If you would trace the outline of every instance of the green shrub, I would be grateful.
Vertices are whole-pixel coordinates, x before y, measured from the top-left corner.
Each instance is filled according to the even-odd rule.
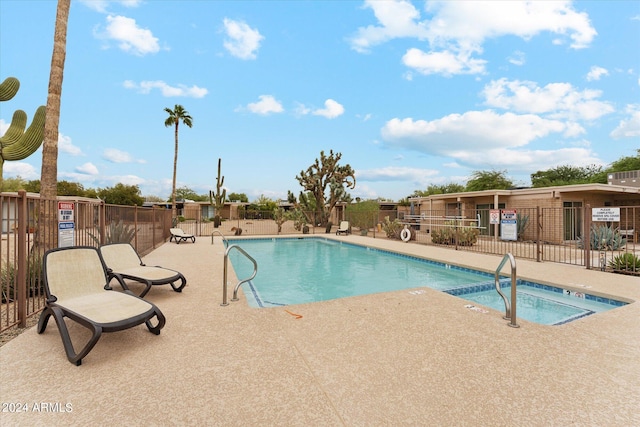
[[[376,225],[378,218],[379,205],[377,201],[369,200],[350,204],[346,208],[346,218],[352,227],[356,227],[362,229],[370,229]]]
[[[592,223],[590,231],[590,235],[591,249],[594,250],[604,251],[617,250],[625,246],[627,242],[625,238],[623,238],[617,229],[611,226],[601,225],[597,226]],[[584,248],[584,242],[581,235],[578,239],[578,248]]]
[[[40,255],[34,252],[29,255],[27,261],[27,272],[26,277],[27,297],[31,297],[44,294],[44,289],[42,279],[42,263]],[[17,299],[17,269],[13,263],[4,264],[0,272],[0,285],[2,293],[2,302],[4,303]]]
[[[0,285],[2,293],[2,304],[13,300],[18,296],[15,289],[17,277],[16,269],[13,264],[7,264],[2,266],[0,273]]]
[[[519,240],[523,240],[523,236],[529,224],[529,215],[522,215],[519,213],[516,214],[517,226],[517,239]]]
[[[616,271],[631,271],[640,272],[640,258],[632,253],[627,252],[613,258],[609,263],[608,266],[612,269]]]
[[[136,231],[133,227],[132,229],[129,224],[125,224],[122,220],[118,221],[119,222],[112,221],[106,229],[106,240],[105,244],[116,243],[131,243],[135,237]],[[89,233],[96,245],[100,245],[100,241],[99,236]]]
[[[386,234],[387,237],[390,238],[400,239],[400,234],[403,228],[402,223],[397,218],[390,222],[390,217],[386,216],[383,221],[381,225]]]
[[[456,221],[446,221],[444,224],[445,226],[441,228],[432,230],[431,234],[432,242],[436,244],[452,245],[456,245],[456,232],[458,240],[457,244],[460,246],[471,246],[476,243],[479,235],[479,230],[476,228],[470,228],[476,226],[476,224],[472,222],[469,227],[456,227]]]

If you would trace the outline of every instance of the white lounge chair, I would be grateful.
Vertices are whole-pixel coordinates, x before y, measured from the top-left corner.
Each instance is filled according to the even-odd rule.
[[[161,311],[153,304],[135,296],[129,290],[124,293],[107,290],[107,275],[106,268],[96,248],[92,247],[75,246],[71,247],[53,249],[45,253],[43,260],[43,278],[46,295],[46,305],[38,321],[38,334],[44,333],[50,316],[54,317],[69,361],[77,366],[81,365],[82,360],[93,348],[103,333],[124,330],[145,323],[150,332],[158,335],[165,324],[165,318]],[[76,353],[64,317],[68,318],[91,330],[92,336],[82,349]],[[157,324],[153,326],[152,321],[155,316]]]
[[[190,239],[194,244],[195,242],[195,237],[194,235],[185,233],[181,228],[171,228],[170,231],[171,235],[169,241],[170,242],[172,241],[170,240],[175,240],[176,244],[178,244],[182,241],[186,241]]]
[[[136,281],[145,284],[146,287],[139,296],[144,297],[153,285],[159,285],[170,284],[174,291],[181,292],[186,285],[186,278],[179,272],[158,266],[148,266],[144,264],[131,244],[127,243],[116,243],[100,246],[100,254],[107,268],[108,282],[115,278],[124,290],[128,290],[125,279]],[[179,281],[182,282],[178,285],[174,284]]]
[[[345,234],[350,234],[350,225],[349,221],[341,221],[341,222],[337,231],[336,230],[336,235]]]

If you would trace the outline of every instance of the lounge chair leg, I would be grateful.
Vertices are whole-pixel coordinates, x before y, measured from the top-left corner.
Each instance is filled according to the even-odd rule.
[[[41,314],[38,323],[38,328],[37,330],[38,334],[42,334],[45,331],[48,324],[48,321],[51,315],[53,314],[50,308],[46,307]]]
[[[152,286],[152,283],[148,281],[147,281],[143,283],[145,283],[146,287],[143,291],[139,296],[140,298],[144,298],[144,297],[150,290]]]
[[[156,326],[153,326],[151,320],[147,320],[145,323],[150,332],[151,332],[156,335],[159,335],[161,330],[164,326],[166,322],[166,320],[163,314],[158,310],[157,311],[156,309],[155,314],[157,321],[158,322]]]
[[[64,318],[65,317],[62,311],[57,307],[52,307],[47,315],[48,316],[53,315],[54,318],[58,327],[68,360],[77,366],[80,366],[84,357],[91,351],[99,339],[102,333],[102,327],[98,325],[83,325],[92,331],[92,336],[79,353],[76,353],[71,340]]]
[[[183,276],[180,277],[181,282],[180,286],[177,286],[174,284],[175,282],[170,283],[171,286],[175,292],[182,292],[182,290],[186,285],[186,278]]]

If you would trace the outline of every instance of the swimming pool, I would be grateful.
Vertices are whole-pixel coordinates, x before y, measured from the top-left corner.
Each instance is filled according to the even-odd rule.
[[[429,287],[504,312],[504,303],[495,290],[493,274],[392,252],[324,238],[311,237],[307,238],[269,238],[230,240],[230,244],[238,244],[258,262],[258,272],[255,278],[242,286],[249,305],[253,307],[270,307],[315,302],[345,297],[421,287]],[[551,325],[560,324],[626,304],[623,302],[584,294],[569,292],[560,288],[519,280],[517,286],[517,316],[533,322]],[[239,279],[249,277],[253,271],[253,266],[242,254],[232,250],[228,256]],[[509,280],[503,280],[503,290],[509,298]]]

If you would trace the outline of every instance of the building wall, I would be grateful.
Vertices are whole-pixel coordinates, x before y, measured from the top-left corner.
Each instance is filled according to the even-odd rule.
[[[640,206],[640,197],[637,193],[625,194],[611,192],[567,191],[561,187],[557,187],[548,191],[538,192],[534,189],[513,194],[498,194],[498,204],[504,204],[504,209],[517,209],[521,215],[528,215],[529,225],[522,236],[523,240],[532,240],[536,238],[537,217],[538,207],[543,226],[544,240],[556,243],[562,243],[567,237],[565,230],[574,239],[583,233],[584,209],[588,206],[594,207],[617,206]],[[429,198],[421,199],[419,206],[420,213],[428,216],[437,217],[459,215],[470,220],[475,220],[479,204],[494,207],[494,194],[474,194],[456,193],[449,197],[438,196],[430,200]],[[640,209],[627,209],[621,208],[620,228],[640,230]],[[444,219],[433,218],[422,222],[425,230],[444,223]],[[451,208],[455,206],[459,206],[459,211]],[[567,220],[575,223],[567,224]],[[565,205],[570,203],[572,208]]]

